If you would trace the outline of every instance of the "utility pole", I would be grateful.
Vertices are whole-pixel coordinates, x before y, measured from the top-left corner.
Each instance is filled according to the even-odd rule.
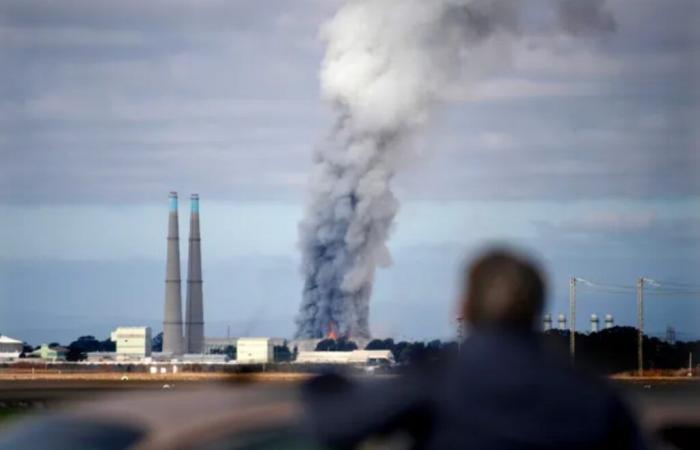
[[[576,277],[570,277],[569,296],[569,302],[570,330],[569,343],[570,345],[570,354],[572,362],[576,361],[575,360],[575,344],[576,322]]]
[[[689,355],[689,364],[687,377],[691,377],[693,376],[693,369],[692,356],[692,352],[690,352]]]
[[[638,329],[637,355],[638,363],[638,376],[643,376],[643,328],[644,324],[643,311],[643,296],[644,280],[646,280],[642,277],[637,280],[637,297]]]

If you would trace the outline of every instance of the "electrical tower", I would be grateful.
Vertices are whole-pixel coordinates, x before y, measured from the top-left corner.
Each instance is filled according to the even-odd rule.
[[[669,325],[666,329],[666,340],[670,345],[674,345],[676,342],[676,332],[674,327]]]

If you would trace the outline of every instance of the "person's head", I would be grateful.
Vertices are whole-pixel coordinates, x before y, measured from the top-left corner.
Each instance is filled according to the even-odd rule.
[[[469,267],[465,268],[461,300],[462,314],[469,325],[474,328],[493,327],[517,329],[532,329],[543,309],[546,292],[545,283],[536,264],[522,256],[504,249],[494,249],[486,252],[476,259]]]

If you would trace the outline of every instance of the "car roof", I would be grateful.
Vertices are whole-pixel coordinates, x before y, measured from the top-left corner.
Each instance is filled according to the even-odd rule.
[[[161,391],[133,391],[109,394],[93,400],[67,404],[64,409],[53,412],[52,417],[87,423],[104,423],[121,425],[126,428],[142,430],[143,434],[137,445],[128,448],[136,450],[170,450],[196,448],[201,443],[237,433],[280,427],[296,426],[302,413],[296,388],[289,386],[242,385],[222,383],[195,388],[189,387],[182,389],[166,383]],[[31,426],[31,420],[26,425]]]

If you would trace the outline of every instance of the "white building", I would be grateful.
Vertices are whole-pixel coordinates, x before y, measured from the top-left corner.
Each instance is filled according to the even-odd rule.
[[[237,341],[236,356],[237,354],[236,361],[239,363],[268,363],[273,361],[273,340],[270,338],[239,338]]]
[[[225,363],[229,361],[229,357],[224,354],[184,354],[180,359],[181,362],[186,363],[200,363],[202,364]]]
[[[111,340],[116,343],[116,355],[118,359],[141,359],[151,355],[151,331],[150,327],[119,327],[111,333]]]
[[[393,364],[395,361],[392,352],[388,350],[354,350],[352,351],[300,351],[297,356],[296,363],[320,364],[351,364],[366,365]]]
[[[19,357],[23,350],[23,345],[22,341],[17,340],[4,335],[0,335],[0,360],[13,360],[19,358]]]

